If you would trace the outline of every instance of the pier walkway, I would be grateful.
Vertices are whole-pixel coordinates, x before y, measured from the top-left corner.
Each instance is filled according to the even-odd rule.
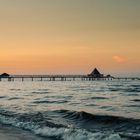
[[[0,77],[0,81],[4,80],[2,79],[7,79],[9,81],[14,81],[18,79],[21,81],[24,81],[28,79],[31,81],[33,81],[37,79],[39,81],[74,81],[78,80],[85,81],[90,81],[105,80],[140,80],[140,78],[136,77],[115,77],[109,76],[111,77],[106,76],[100,77],[94,77],[90,75],[9,75],[11,76]]]
[[[102,74],[95,68],[90,74],[80,75],[10,75],[6,73],[1,74],[0,77],[0,81],[7,79],[9,81],[14,81],[18,79],[18,82],[20,78],[20,81],[23,81],[28,79],[32,81],[36,80],[39,81],[73,81],[78,80],[87,81],[104,80],[140,80],[140,78],[136,77],[114,77],[110,75],[103,76],[105,75],[103,74]]]

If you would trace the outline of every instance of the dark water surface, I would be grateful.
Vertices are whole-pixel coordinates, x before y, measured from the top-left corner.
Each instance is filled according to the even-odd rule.
[[[45,81],[33,81],[35,82],[26,81],[22,82],[18,81],[12,82],[8,82],[4,81],[0,82],[0,125],[11,126],[22,130],[26,130],[37,136],[54,140],[132,140],[140,140],[140,81],[134,80],[133,81],[129,80],[125,81],[121,80],[117,80],[115,81],[65,81],[67,82],[55,81],[51,82]]]

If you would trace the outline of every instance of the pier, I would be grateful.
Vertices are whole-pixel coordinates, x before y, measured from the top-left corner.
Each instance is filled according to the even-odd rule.
[[[8,81],[24,81],[28,79],[30,81],[36,81],[34,80],[39,81],[80,81],[78,80],[85,81],[93,81],[114,80],[140,80],[140,78],[136,77],[114,77],[110,75],[107,75],[105,76],[102,74],[95,68],[90,74],[80,75],[10,75],[6,73],[1,74],[0,77],[0,81],[2,81],[6,79]]]
[[[20,79],[20,81],[26,81],[24,80],[30,79],[30,81],[35,81],[33,80],[38,79],[40,81],[74,81],[78,80],[85,81],[102,80],[111,80],[111,78],[104,77],[100,78],[97,78],[86,75],[13,75],[9,77],[0,77],[0,81],[2,81],[2,79],[7,79],[9,81],[15,81],[16,79]]]
[[[101,81],[106,80],[140,80],[140,78],[136,77],[106,77],[108,76],[100,77],[94,77],[87,75],[11,75],[13,76],[5,77],[0,77],[0,81],[3,81],[5,79],[8,81],[14,81],[18,79],[18,81],[27,81],[27,79],[30,81],[36,81],[37,78],[37,81],[80,81],[78,80],[85,81],[99,81],[103,80]]]

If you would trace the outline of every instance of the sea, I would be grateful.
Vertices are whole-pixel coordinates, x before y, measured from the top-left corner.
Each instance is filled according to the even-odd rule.
[[[104,80],[94,81],[82,81],[78,80],[74,81],[51,81],[35,79],[32,81],[28,79],[22,82],[20,79],[10,82],[5,79],[0,82],[0,129],[6,129],[8,134],[14,135],[13,129],[17,129],[20,130],[20,133],[29,134],[33,135],[35,140],[140,140],[140,81],[128,79],[129,80],[110,80],[102,81]]]

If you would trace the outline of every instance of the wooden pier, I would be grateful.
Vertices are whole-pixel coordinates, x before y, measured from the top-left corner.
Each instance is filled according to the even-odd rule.
[[[82,75],[10,75],[6,73],[1,74],[0,77],[0,81],[4,80],[2,79],[7,79],[9,81],[14,81],[18,79],[18,82],[20,78],[20,81],[24,81],[28,79],[30,79],[30,81],[35,81],[37,78],[37,81],[74,81],[78,80],[85,81],[90,81],[107,80],[140,80],[140,78],[136,77],[114,77],[110,75],[107,75],[105,76],[102,74],[95,68],[90,74]]]
[[[13,76],[5,77],[0,77],[0,81],[4,80],[2,79],[7,79],[9,81],[15,81],[16,79],[20,79],[20,81],[24,81],[28,79],[30,79],[30,81],[35,81],[33,80],[38,79],[38,81],[74,81],[78,80],[85,81],[102,80],[111,80],[111,78],[101,77],[103,78],[97,78],[86,75],[11,75]]]
[[[103,80],[101,81],[106,80],[140,80],[140,78],[136,77],[113,77],[109,76],[111,77],[106,76],[100,77],[95,77],[88,75],[12,75],[10,76],[0,77],[0,81],[2,81],[6,79],[8,80],[6,81],[14,81],[18,79],[18,81],[27,81],[27,79],[31,81],[75,81],[79,80],[84,81],[96,81]]]

